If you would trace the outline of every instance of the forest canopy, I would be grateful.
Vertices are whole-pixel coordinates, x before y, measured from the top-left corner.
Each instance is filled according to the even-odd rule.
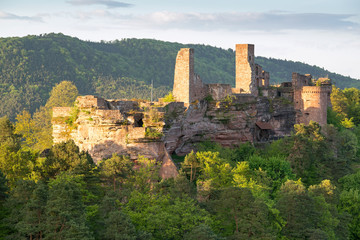
[[[347,86],[358,87],[355,80],[331,73],[319,68],[300,63],[258,57],[256,61],[271,72],[274,81],[289,81],[292,72],[310,72],[316,77],[327,75],[336,82],[331,98],[333,108],[328,110],[328,125],[322,126],[315,122],[295,125],[293,133],[289,136],[260,146],[249,142],[228,148],[206,141],[196,146],[197,150],[184,156],[173,156],[178,168],[178,177],[163,180],[159,176],[160,163],[140,155],[136,162],[125,156],[115,154],[95,164],[89,153],[82,151],[72,140],[53,145],[51,123],[52,107],[72,107],[78,94],[96,93],[106,98],[149,98],[153,80],[155,97],[165,96],[171,89],[175,57],[179,48],[186,46],[196,48],[196,70],[206,82],[233,83],[234,74],[234,52],[203,45],[186,45],[150,40],[126,39],[120,41],[95,43],[83,41],[60,34],[0,39],[0,98],[3,103],[0,107],[0,239],[77,239],[82,240],[147,239],[304,239],[360,239],[360,90],[356,88],[341,89]],[[170,102],[174,99],[170,93],[165,99]]]

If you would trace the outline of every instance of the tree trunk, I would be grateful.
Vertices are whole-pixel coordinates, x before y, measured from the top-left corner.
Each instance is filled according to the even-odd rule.
[[[193,168],[191,164],[191,171],[190,178],[190,182],[194,181],[193,180]]]
[[[235,225],[236,223],[236,228],[235,232],[238,233],[238,222],[237,215],[235,213],[235,209],[233,209],[234,213]]]
[[[114,193],[116,190],[116,179],[117,178],[113,177],[113,181]]]
[[[194,169],[194,175],[193,179],[197,178],[196,177],[196,166]]]

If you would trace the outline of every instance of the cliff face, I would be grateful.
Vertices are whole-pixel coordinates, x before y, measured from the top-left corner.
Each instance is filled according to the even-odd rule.
[[[293,128],[295,121],[295,112],[292,104],[284,102],[283,99],[271,101],[267,98],[258,98],[248,95],[235,95],[222,101],[199,101],[190,105],[187,109],[174,108],[169,106],[166,114],[173,117],[168,117],[166,122],[163,139],[168,153],[175,153],[178,155],[184,155],[196,148],[196,144],[207,140],[219,143],[223,146],[230,147],[249,141],[254,142],[268,141],[272,138],[282,137],[290,134]]]

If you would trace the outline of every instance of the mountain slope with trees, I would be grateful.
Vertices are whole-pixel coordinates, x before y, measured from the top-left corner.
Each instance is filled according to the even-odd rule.
[[[343,90],[334,87],[331,97],[333,109],[329,109],[328,125],[322,126],[315,122],[295,125],[293,135],[259,146],[248,143],[226,148],[206,140],[197,145],[197,150],[183,157],[175,156],[179,169],[179,175],[172,179],[159,179],[160,163],[140,155],[136,163],[127,156],[113,155],[107,159],[102,159],[97,166],[89,154],[80,150],[72,140],[52,145],[51,136],[51,109],[55,106],[72,106],[79,91],[71,81],[62,81],[54,86],[45,105],[39,108],[32,116],[26,111],[18,115],[13,123],[6,117],[0,117],[0,239],[78,239],[82,240],[143,239],[182,239],[186,240],[197,239],[284,239],[360,239],[360,95],[360,89],[351,88]],[[116,77],[101,77],[102,81],[110,80],[118,87]]]
[[[235,52],[231,49],[226,50],[204,45],[187,45],[147,39],[126,39],[107,42],[95,42],[83,41],[66,35],[50,33],[38,36],[33,36],[6,38],[0,38],[0,102],[0,116],[7,115],[11,120],[24,109],[32,113],[47,102],[51,88],[65,80],[73,82],[78,89],[80,94],[96,94],[106,98],[150,98],[151,82],[153,81],[155,98],[164,96],[172,89],[174,69],[177,51],[181,48],[190,47],[195,49],[195,70],[206,83],[225,83],[234,84],[235,75]],[[360,81],[336,74],[315,66],[311,66],[303,63],[257,57],[256,62],[263,66],[263,68],[271,73],[271,82],[278,83],[291,80],[291,72],[310,73],[315,77],[321,77],[328,76],[335,81],[336,85],[341,88],[350,87],[360,87]]]

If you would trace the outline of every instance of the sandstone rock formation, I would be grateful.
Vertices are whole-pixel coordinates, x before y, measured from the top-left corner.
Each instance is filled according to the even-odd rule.
[[[242,143],[268,141],[272,138],[282,137],[290,134],[295,122],[295,112],[292,105],[278,101],[271,102],[265,97],[256,98],[252,96],[240,94],[225,98],[220,101],[208,101],[204,100],[193,103],[186,109],[182,111],[172,112],[171,111],[166,114],[177,117],[168,118],[165,127],[169,127],[164,132],[164,141],[167,151],[179,155],[185,155],[196,148],[196,144],[205,141],[210,141],[219,143],[223,146],[229,147],[236,146]],[[266,129],[262,129],[255,123],[266,122],[270,127]]]
[[[96,163],[104,159],[111,157],[113,153],[129,156],[131,159],[136,160],[140,154],[150,159],[156,159],[162,163],[160,173],[163,178],[173,177],[177,175],[177,169],[171,158],[167,152],[163,143],[160,138],[161,134],[157,138],[155,134],[148,134],[150,130],[153,133],[161,132],[163,122],[161,121],[161,113],[157,113],[156,117],[152,111],[144,111],[144,107],[140,107],[141,103],[135,101],[105,100],[101,98],[93,96],[77,97],[75,108],[65,107],[53,108],[53,135],[55,143],[72,139],[74,140],[81,150],[88,151]],[[160,118],[154,122],[154,117]]]

